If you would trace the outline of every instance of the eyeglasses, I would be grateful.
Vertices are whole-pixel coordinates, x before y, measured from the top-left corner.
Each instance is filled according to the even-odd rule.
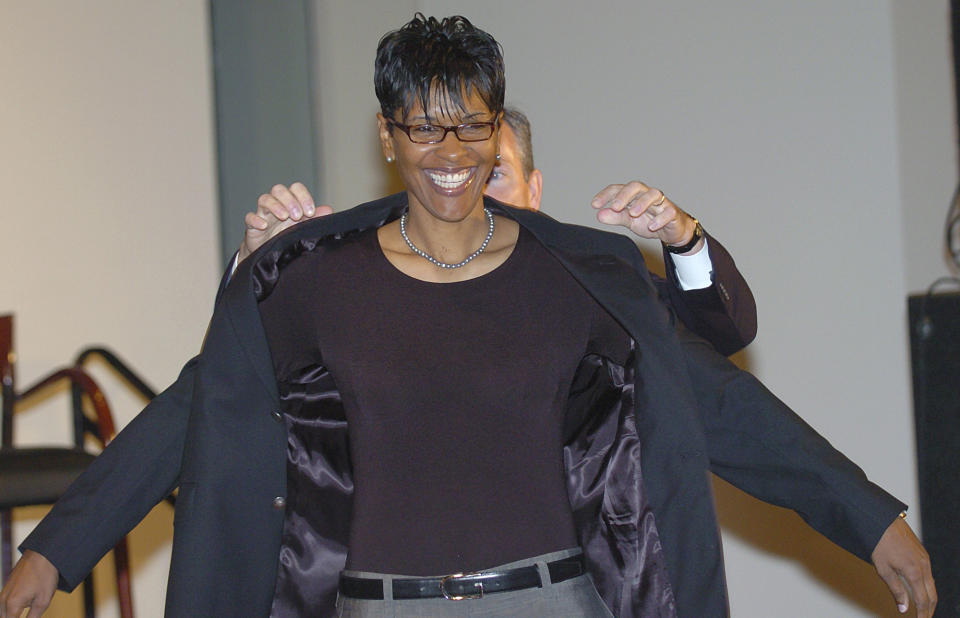
[[[424,144],[430,144],[442,142],[445,138],[448,132],[453,131],[458,139],[462,142],[475,142],[487,140],[492,136],[496,123],[495,121],[466,123],[454,126],[449,126],[426,124],[406,125],[387,118],[387,122],[403,131],[413,143]]]

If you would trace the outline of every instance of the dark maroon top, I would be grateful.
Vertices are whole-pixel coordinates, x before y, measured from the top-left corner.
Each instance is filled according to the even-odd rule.
[[[384,257],[374,230],[349,237],[318,253],[307,252],[284,268],[277,286],[260,307],[281,391],[318,367],[329,369],[343,400],[347,418],[355,486],[347,568],[408,575],[435,575],[480,569],[577,545],[562,461],[562,417],[575,370],[585,354],[598,353],[623,363],[629,352],[629,336],[523,228],[512,256],[494,271],[469,281],[439,284],[421,281],[401,273]],[[297,409],[286,409],[293,445],[308,444],[309,423],[297,422]],[[305,520],[323,505],[296,506]],[[290,475],[310,475],[300,466],[291,466]],[[293,453],[292,459],[309,460],[310,453]],[[290,479],[302,485],[310,479]]]

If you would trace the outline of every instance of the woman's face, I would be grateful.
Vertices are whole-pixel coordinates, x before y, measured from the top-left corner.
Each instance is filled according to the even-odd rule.
[[[444,221],[454,222],[463,220],[473,211],[482,207],[482,197],[486,182],[495,164],[499,137],[498,128],[495,128],[491,137],[482,141],[462,142],[453,131],[448,131],[442,141],[431,144],[413,143],[402,129],[392,126],[382,115],[378,114],[380,136],[385,156],[395,158],[398,172],[407,189],[411,209],[423,208],[432,216]],[[434,90],[429,98],[429,109],[424,110],[417,101],[406,118],[391,119],[405,125],[417,125],[426,124],[452,126],[476,122],[490,122],[498,120],[474,90],[465,97],[463,111],[451,102],[443,106],[441,95]]]

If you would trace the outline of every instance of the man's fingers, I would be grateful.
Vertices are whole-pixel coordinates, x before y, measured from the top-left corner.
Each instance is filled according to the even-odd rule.
[[[607,208],[617,212],[627,209],[632,217],[639,217],[647,210],[652,203],[657,201],[662,193],[640,181],[632,181],[625,184],[613,184],[606,187],[597,194],[591,202],[591,206],[596,209]]]
[[[646,212],[651,218],[660,214],[667,206],[668,202],[664,194],[661,190],[653,188],[648,188],[647,190],[639,193],[633,197],[629,207],[630,216],[636,218],[641,216]]]
[[[299,220],[304,214],[302,205],[296,195],[287,186],[278,184],[271,189],[271,194],[279,201],[283,204],[292,219]]]
[[[254,229],[262,231],[267,229],[269,222],[255,213],[247,213],[244,218],[246,227],[250,229]]]
[[[675,206],[668,202],[664,202],[664,210],[652,218],[648,226],[648,229],[653,232],[658,231],[676,220],[678,216],[678,210]]]
[[[621,225],[630,227],[630,216],[624,211],[620,211],[618,212],[608,208],[602,208],[597,213],[597,219],[602,223],[613,225]]]
[[[327,205],[316,206],[308,189],[301,183],[294,183],[289,187],[279,184],[273,186],[269,193],[259,195],[256,212],[248,213],[244,216],[246,230],[243,242],[238,252],[241,261],[255,251],[267,241],[282,231],[308,218],[328,215],[333,212],[333,208]]]
[[[613,196],[617,194],[624,185],[620,184],[611,184],[604,188],[593,197],[591,201],[591,206],[596,209],[599,209],[605,206]]]
[[[298,220],[302,217],[303,213],[300,202],[287,186],[278,183],[271,188],[270,195],[282,204],[289,214],[294,220]]]
[[[305,185],[300,182],[294,182],[288,187],[282,184],[277,184],[272,187],[269,193],[262,195],[258,201],[258,207],[269,212],[281,220],[285,220],[289,217],[296,221],[304,217],[312,217],[316,214],[318,209],[311,194]]]
[[[316,208],[313,198],[306,186],[299,182],[294,182],[289,189],[293,197],[299,204],[302,208],[305,215],[309,217],[315,216]]]
[[[606,207],[618,212],[625,209],[632,211],[642,199],[642,196],[650,189],[646,185],[638,181],[631,181],[621,187],[619,191],[613,195],[606,205]],[[648,204],[643,203],[643,208],[640,213],[635,215],[631,211],[631,216],[640,216]]]
[[[592,207],[596,209],[604,208],[608,208],[618,212],[623,209],[639,195],[649,190],[645,184],[639,181],[632,181],[625,184],[615,184],[609,185],[595,196],[591,202]]]
[[[257,204],[258,208],[257,213],[262,215],[268,213],[282,221],[290,218],[290,213],[285,205],[279,201],[276,197],[271,194],[262,194],[258,199]]]

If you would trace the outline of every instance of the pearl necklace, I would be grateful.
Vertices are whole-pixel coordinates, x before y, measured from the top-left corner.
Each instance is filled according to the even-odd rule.
[[[402,237],[412,252],[427,260],[439,268],[450,269],[454,269],[462,267],[484,252],[493,236],[494,232],[494,216],[490,210],[485,207],[484,211],[489,223],[489,230],[485,238],[478,249],[461,261],[454,264],[442,262],[415,246],[408,236],[406,230],[406,222],[409,211],[405,211],[400,218],[400,232]]]

